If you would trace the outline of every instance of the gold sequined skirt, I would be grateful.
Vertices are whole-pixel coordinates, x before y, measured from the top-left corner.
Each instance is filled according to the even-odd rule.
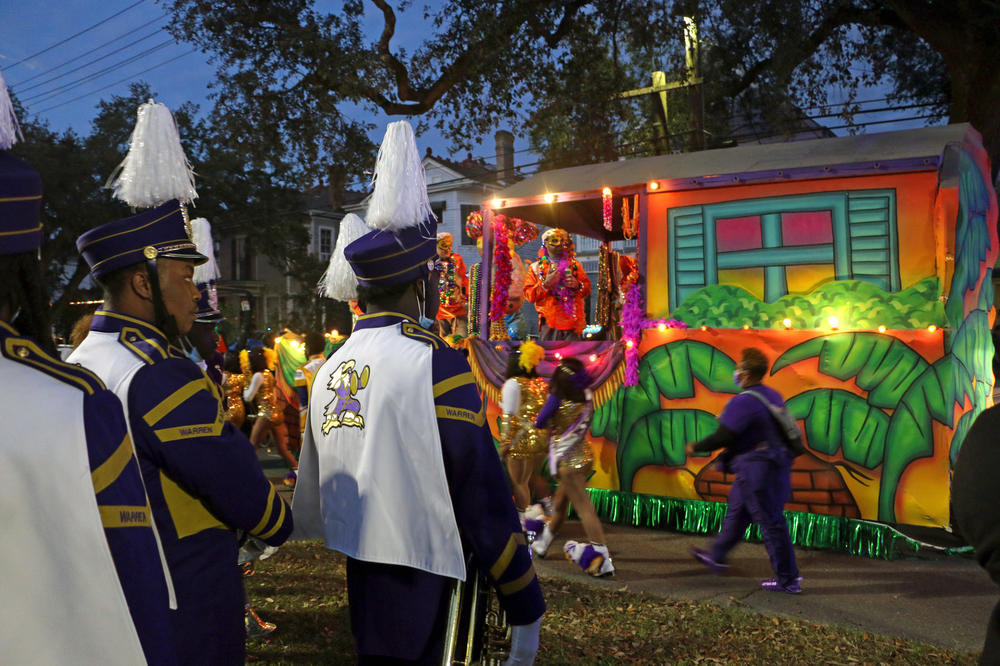
[[[257,418],[258,420],[262,419],[274,422],[284,417],[278,411],[276,405],[272,404],[271,401],[262,401],[258,406]]]
[[[512,458],[531,458],[543,456],[548,453],[548,434],[547,430],[543,430],[532,427],[528,429],[510,449],[507,455]]]
[[[586,440],[582,440],[570,449],[559,462],[559,470],[561,471],[565,469],[579,472],[585,474],[591,470],[594,462],[594,457],[592,449]]]
[[[232,424],[237,428],[241,427],[245,419],[245,410],[243,402],[238,397],[235,399],[227,399],[227,407],[224,414],[224,419]]]

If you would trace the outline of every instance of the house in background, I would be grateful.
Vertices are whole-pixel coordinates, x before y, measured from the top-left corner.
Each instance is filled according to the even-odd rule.
[[[270,258],[256,249],[247,234],[238,229],[216,229],[215,248],[220,277],[217,283],[220,309],[239,335],[252,332],[265,332],[304,320],[295,301],[305,288],[289,275],[285,267],[276,265]],[[306,226],[309,236],[308,252],[324,263],[328,261],[335,245],[340,220],[344,214],[332,205],[327,186],[317,186],[303,195],[302,223]]]

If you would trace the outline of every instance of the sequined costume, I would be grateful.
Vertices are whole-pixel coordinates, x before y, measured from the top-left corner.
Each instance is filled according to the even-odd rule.
[[[270,370],[264,370],[261,372],[262,382],[256,396],[257,405],[258,407],[257,418],[262,418],[272,421],[278,421],[284,418],[278,407],[277,401],[275,380],[274,376]]]
[[[502,444],[511,445],[507,456],[514,458],[530,458],[544,455],[548,450],[548,431],[534,427],[534,422],[547,397],[548,389],[546,381],[540,377],[531,378],[520,376],[507,381],[514,381],[520,386],[520,405],[516,414],[503,415],[504,435]]]
[[[241,427],[245,419],[245,407],[242,398],[242,393],[244,389],[245,375],[238,373],[228,373],[223,382],[223,389],[225,397],[225,408],[224,419],[232,424],[237,428]]]
[[[562,400],[552,418],[552,439],[550,456],[554,459],[559,469],[570,469],[586,473],[590,471],[594,461],[593,453],[585,438],[592,413],[588,404],[566,400]]]
[[[468,283],[465,263],[460,255],[453,253],[446,259],[441,260],[445,267],[442,271],[439,280],[440,304],[437,319],[452,319],[463,317],[468,313],[466,308]]]

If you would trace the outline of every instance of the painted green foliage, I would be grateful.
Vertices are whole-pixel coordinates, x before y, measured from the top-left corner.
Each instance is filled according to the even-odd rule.
[[[679,340],[653,349],[642,358],[639,369],[639,383],[633,387],[620,387],[612,398],[595,412],[590,434],[618,443],[617,464],[621,487],[630,490],[635,474],[645,465],[681,466],[686,462],[684,447],[686,442],[701,439],[714,431],[717,425],[715,415],[703,410],[687,409],[660,409],[660,398],[681,399],[695,396],[695,379],[715,393],[735,393],[739,391],[731,379],[735,363],[729,356],[705,343],[692,340]]]
[[[937,277],[928,277],[900,292],[888,293],[869,283],[851,280],[826,283],[809,294],[789,294],[768,305],[741,287],[731,285],[711,285],[691,294],[671,315],[693,326],[779,328],[788,316],[796,328],[824,328],[828,317],[835,314],[845,326],[874,329],[881,325],[891,329],[923,328],[932,324],[946,328],[944,356],[931,364],[899,339],[873,332],[838,333],[817,337],[791,348],[774,361],[772,374],[801,361],[817,359],[819,372],[843,382],[853,381],[866,395],[839,388],[817,388],[789,397],[789,411],[803,422],[809,445],[818,453],[842,457],[847,463],[868,469],[882,468],[877,519],[895,523],[895,500],[904,471],[914,460],[934,454],[933,422],[954,428],[951,450],[952,463],[969,428],[986,405],[993,382],[992,368],[993,346],[988,324],[994,296],[990,269],[982,279],[983,266],[997,256],[991,245],[990,194],[971,156],[959,148],[959,213],[956,221],[954,277],[944,306]],[[698,409],[661,410],[660,399],[692,398],[695,379],[719,394],[738,391],[730,379],[735,361],[706,343],[682,339],[651,350],[640,362],[638,386],[619,388],[614,397],[596,412],[591,432],[618,444],[618,469],[622,489],[630,490],[636,472],[645,465],[684,465],[683,443],[702,438],[715,429],[714,415]],[[953,424],[953,409],[967,402],[973,406]]]
[[[790,412],[803,422],[809,446],[821,454],[842,456],[845,461],[871,470],[882,465],[878,519],[895,522],[895,496],[904,470],[913,460],[933,454],[933,420],[951,426],[954,389],[950,356],[929,365],[914,349],[898,339],[871,331],[823,335],[792,347],[773,362],[772,374],[794,364],[816,358],[820,373],[841,381],[853,380],[867,397],[842,389],[817,388],[792,396],[788,402]],[[614,397],[597,411],[590,432],[618,443],[617,461],[621,488],[631,489],[635,473],[645,465],[679,466],[685,464],[684,443],[708,436],[716,428],[715,414],[693,409],[660,409],[660,399],[692,398],[696,380],[717,393],[737,393],[731,377],[735,361],[703,341],[679,340],[653,349],[641,359],[638,386],[619,388]]]
[[[803,419],[808,443],[815,451],[830,455],[840,454],[847,461],[871,469],[883,465],[878,507],[878,520],[895,522],[895,496],[904,470],[913,460],[933,455],[934,448],[932,424],[934,420],[951,426],[954,394],[950,357],[945,356],[932,365],[899,339],[872,332],[855,332],[821,336],[790,348],[775,361],[771,373],[810,358],[818,358],[818,372],[842,381],[853,379],[858,387],[867,393],[867,399],[842,389],[814,389],[792,397],[788,402],[790,412],[798,419]]]
[[[992,361],[994,350],[989,327],[989,313],[993,306],[992,269],[987,267],[985,279],[979,279],[984,263],[992,264],[990,225],[996,220],[989,220],[990,195],[985,182],[972,157],[964,149],[959,156],[959,210],[955,233],[955,270],[945,312],[953,334],[950,338],[948,350],[954,358],[953,379],[956,387],[961,387],[961,394],[955,397],[963,405],[967,397],[972,407],[959,418],[951,444],[950,458],[953,465],[964,439],[973,422],[986,407],[990,390],[993,384]],[[972,312],[966,312],[966,293],[977,294]]]
[[[845,327],[874,329],[881,325],[891,329],[923,328],[933,324],[940,327],[946,323],[945,311],[940,301],[940,286],[937,277],[927,277],[906,289],[895,293],[887,292],[872,284],[858,280],[845,280],[825,283],[809,294],[788,294],[770,304],[760,301],[742,287],[731,285],[713,285],[705,287],[690,295],[672,313],[673,317],[692,326],[706,325],[715,328],[739,328],[745,324],[758,328],[780,328],[784,318],[789,317],[796,328],[825,328],[829,316],[837,316]]]

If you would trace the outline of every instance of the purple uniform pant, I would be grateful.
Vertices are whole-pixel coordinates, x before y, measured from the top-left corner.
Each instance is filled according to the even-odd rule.
[[[792,458],[785,449],[772,447],[761,450],[755,450],[736,456],[731,463],[736,476],[728,497],[728,508],[720,532],[712,543],[711,558],[717,562],[725,562],[729,551],[742,540],[751,521],[759,526],[772,567],[780,584],[787,585],[795,581],[799,575],[793,548],[784,514],[784,505],[791,496],[790,477]]]

